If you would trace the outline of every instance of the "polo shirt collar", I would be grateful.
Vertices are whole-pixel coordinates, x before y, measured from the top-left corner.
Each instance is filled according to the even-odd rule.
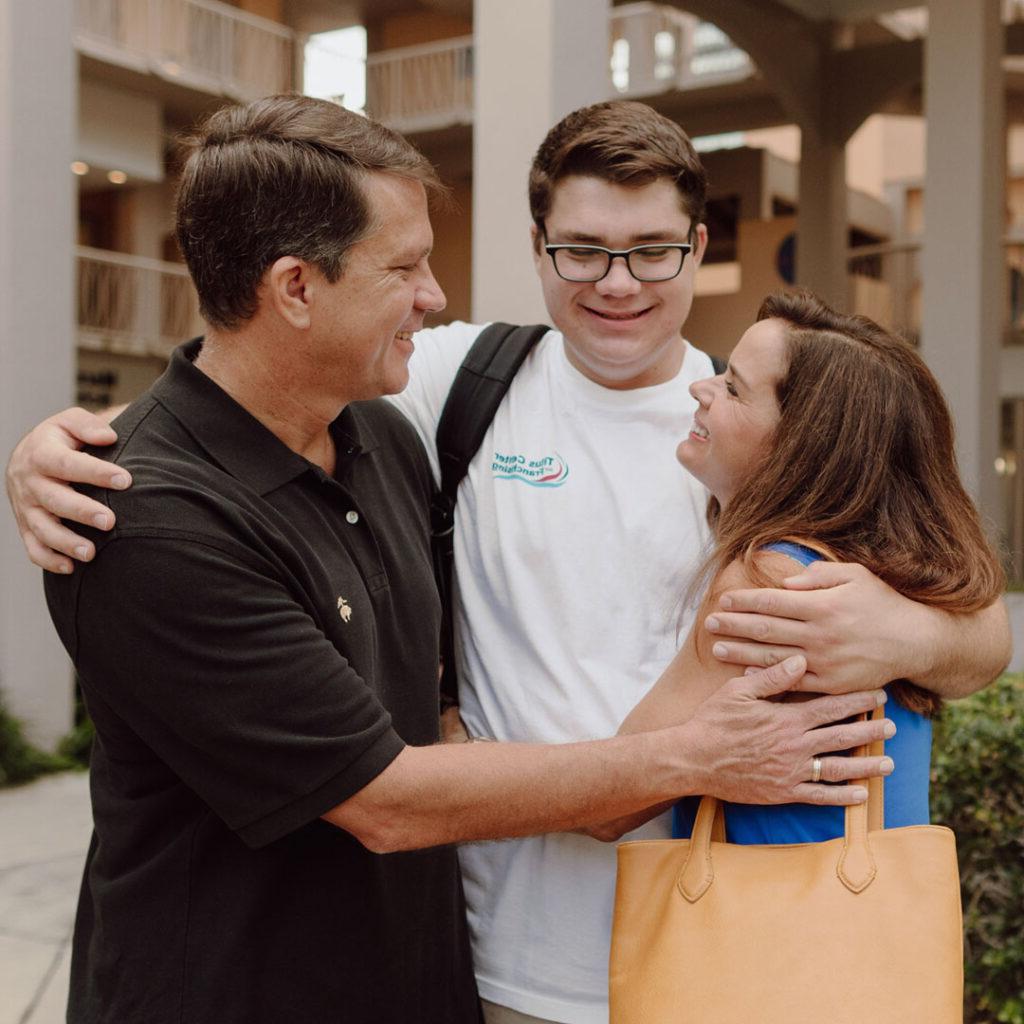
[[[154,398],[170,412],[223,469],[263,496],[309,471],[322,476],[322,470],[290,448],[194,364],[202,345],[202,338],[197,338],[174,349],[167,369],[151,390]],[[336,478],[342,479],[357,458],[377,448],[377,442],[363,416],[349,404],[330,426],[337,453]]]

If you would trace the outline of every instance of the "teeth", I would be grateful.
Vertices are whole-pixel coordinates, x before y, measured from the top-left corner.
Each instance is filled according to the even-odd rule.
[[[694,423],[692,427],[692,432],[701,438],[705,439],[709,437],[709,433],[707,429],[700,426]]]
[[[596,313],[606,319],[619,320],[628,320],[637,318],[645,312],[645,310],[629,313],[615,313],[607,311],[603,311],[595,310]]]
[[[397,331],[395,337],[401,340],[411,341],[413,336],[413,332],[409,331]]]

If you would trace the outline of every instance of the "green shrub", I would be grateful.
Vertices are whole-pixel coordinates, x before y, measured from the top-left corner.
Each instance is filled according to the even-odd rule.
[[[25,739],[20,722],[9,713],[0,696],[0,786],[13,785],[27,782],[45,773],[64,770],[75,766],[67,757],[47,753],[34,747]]]
[[[965,1020],[971,1024],[1024,1024],[1024,675],[1007,675],[981,693],[946,707],[936,725],[932,770],[932,820],[950,826],[957,835],[965,931]]]
[[[76,714],[76,723],[71,730],[60,742],[57,753],[72,762],[77,768],[88,768],[91,750],[95,735],[95,731],[92,721],[84,711]]]

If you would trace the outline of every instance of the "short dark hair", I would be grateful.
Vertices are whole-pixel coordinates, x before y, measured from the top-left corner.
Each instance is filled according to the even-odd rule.
[[[529,175],[529,199],[532,218],[541,234],[550,211],[555,184],[569,175],[593,176],[615,184],[640,187],[665,177],[673,182],[679,193],[682,207],[694,227],[705,219],[707,184],[706,172],[689,138],[679,125],[644,104],[631,101],[610,101],[587,106],[569,114],[550,130],[535,155]]]
[[[184,166],[177,199],[176,236],[198,293],[202,316],[214,327],[232,330],[255,315],[259,283],[270,264],[287,254],[310,262],[332,283],[340,276],[346,251],[372,228],[370,208],[361,184],[367,173],[386,172],[420,182],[433,194],[444,192],[435,171],[426,158],[398,133],[331,102],[298,95],[280,95],[218,110],[183,140]]]

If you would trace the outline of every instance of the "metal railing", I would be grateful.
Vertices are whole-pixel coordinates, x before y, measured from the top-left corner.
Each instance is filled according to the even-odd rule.
[[[290,29],[215,0],[78,0],[76,42],[78,50],[103,60],[121,63],[206,91],[244,100],[275,92],[289,91],[293,86],[296,36]]]
[[[366,110],[369,115],[387,123],[401,132],[440,128],[456,124],[471,124],[473,114],[473,48],[471,35],[440,42],[394,49],[369,55],[366,62]]]
[[[749,57],[713,26],[675,8],[655,3],[643,2],[614,8],[609,23],[610,93],[622,96],[646,96],[667,90],[747,77],[755,71]],[[473,44],[471,35],[432,43],[382,51],[369,55],[366,61],[366,113],[401,131],[410,132],[443,128],[452,125],[473,123]]]
[[[848,270],[850,277],[849,308],[899,331],[916,343],[920,336],[922,317],[922,290],[920,260],[921,243],[917,240],[855,247],[848,251]],[[1024,345],[1024,239],[1015,233],[1004,238],[1003,243],[1008,283],[1006,308],[1004,318],[1004,344]]]
[[[676,8],[649,2],[641,2],[613,8],[610,24],[610,45],[612,86],[619,95],[631,97],[651,95],[670,89],[681,89],[747,77],[755,70],[750,58],[716,27]]]
[[[80,246],[76,248],[77,272],[77,313],[79,344],[83,347],[143,356],[167,357],[173,348],[191,336],[202,333],[203,327],[199,313],[197,296],[186,268],[179,264]]]
[[[897,331],[916,343],[920,338],[921,304],[920,242],[915,241],[861,246],[851,249],[848,254],[849,289],[849,308]]]

